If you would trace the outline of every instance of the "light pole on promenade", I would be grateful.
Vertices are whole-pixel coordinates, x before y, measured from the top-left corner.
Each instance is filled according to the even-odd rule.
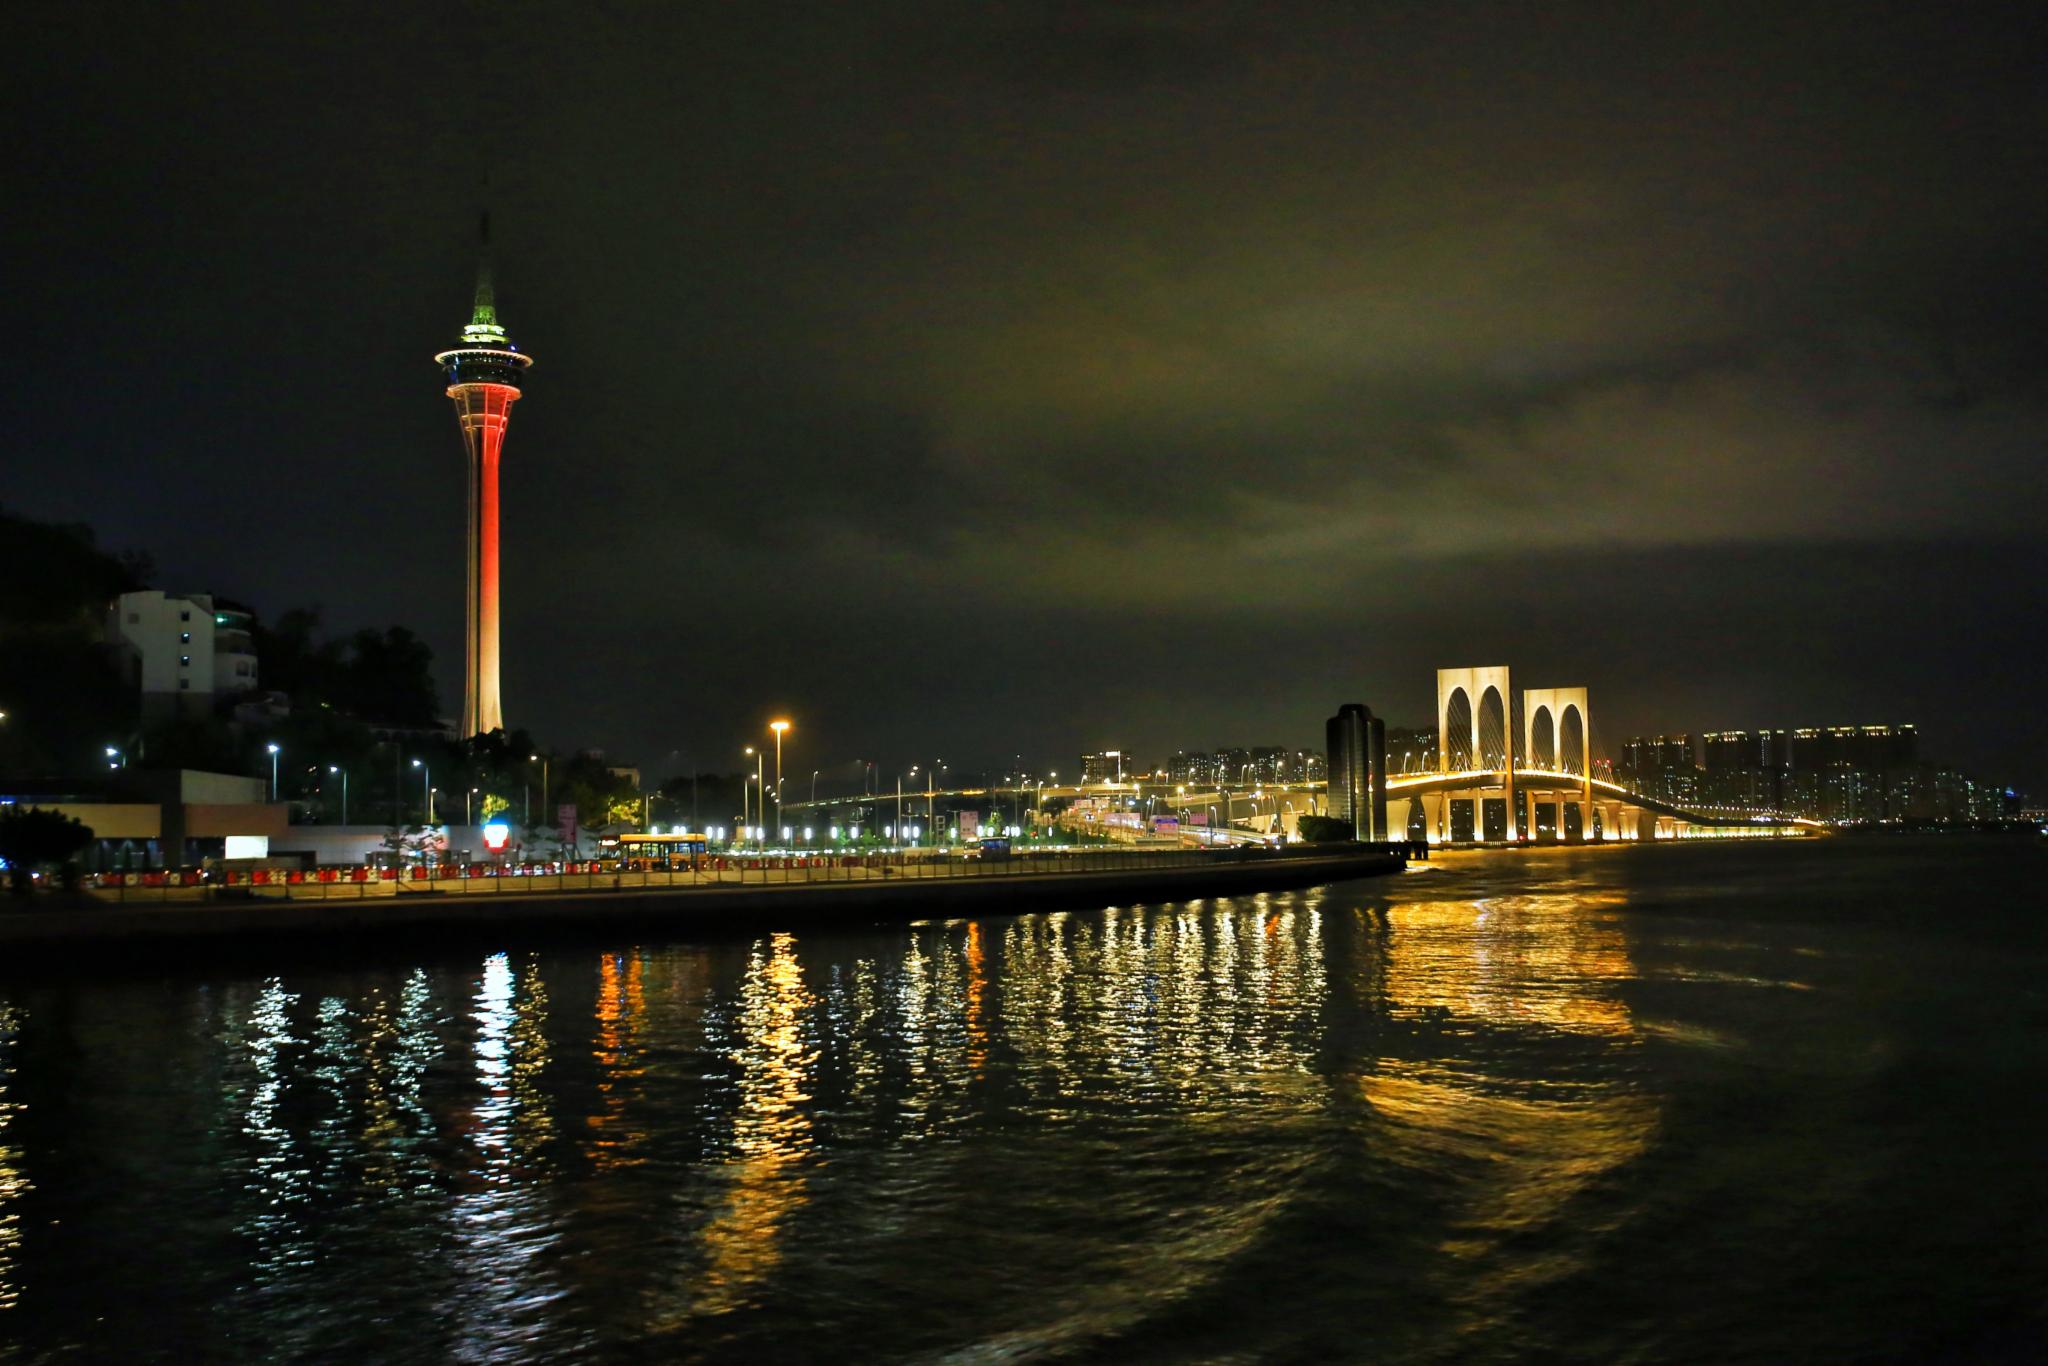
[[[765,849],[768,827],[766,823],[766,812],[767,790],[765,786],[765,754],[759,751],[754,751],[757,762],[757,772],[755,776],[756,792],[755,806],[757,819],[760,823],[756,827],[758,833],[757,844]]]
[[[270,801],[274,804],[278,799],[278,770],[280,747],[277,743],[273,742],[267,745],[267,751],[270,755],[272,771],[270,789]]]
[[[791,728],[791,723],[785,719],[779,719],[770,723],[769,729],[775,734],[777,770],[777,782],[775,790],[776,813],[776,824],[779,829],[784,819],[782,788],[783,778],[783,737],[785,732]]]
[[[335,765],[329,765],[329,774],[339,774],[342,782],[342,825],[348,824],[348,773],[346,769]]]
[[[548,812],[549,762],[547,757],[537,754],[529,754],[529,765],[537,761],[541,763],[543,769],[542,790],[542,804],[543,818],[546,819]],[[531,826],[530,795],[527,800],[527,824]]]
[[[419,768],[422,772],[423,812],[423,825],[432,825],[432,792],[430,767],[417,757],[411,761],[412,767]]]
[[[741,839],[743,843],[751,823],[750,814],[751,809],[747,775],[742,773],[742,792],[743,804],[741,834]],[[753,756],[755,752],[754,746],[746,746],[743,750],[743,756]]]

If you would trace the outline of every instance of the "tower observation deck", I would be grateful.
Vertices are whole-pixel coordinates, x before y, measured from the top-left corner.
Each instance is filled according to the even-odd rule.
[[[500,565],[499,466],[511,406],[521,395],[520,383],[533,358],[519,351],[497,319],[488,254],[488,216],[482,223],[483,248],[471,322],[462,329],[460,346],[435,355],[448,380],[446,394],[453,402],[468,454],[466,648],[462,733],[466,738],[504,727],[500,686]]]

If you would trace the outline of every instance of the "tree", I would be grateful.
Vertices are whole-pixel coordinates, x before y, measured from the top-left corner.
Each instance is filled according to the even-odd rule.
[[[574,857],[575,852],[565,837],[565,833],[561,827],[553,825],[538,824],[527,827],[522,839],[522,847],[540,852],[553,861],[563,861]]]
[[[413,825],[400,826],[395,825],[388,828],[381,842],[382,847],[394,856],[393,862],[398,862],[408,855],[422,862],[429,862],[433,855],[445,849],[445,841],[437,829],[429,826]]]
[[[492,793],[485,793],[481,801],[481,817],[487,823],[494,817],[508,810],[511,804],[508,798]]]
[[[145,586],[135,577],[138,566],[98,549],[88,528],[23,519],[0,509],[0,705],[11,718],[0,726],[0,770],[16,773],[81,771],[99,760],[104,744],[124,741],[134,732],[139,692],[104,639],[108,603],[119,594]]]
[[[390,626],[381,631],[367,629],[356,632],[349,640],[349,656],[344,674],[346,697],[336,702],[362,718],[400,725],[431,726],[438,722],[439,703],[432,677],[432,651],[416,634],[402,626]]]
[[[300,710],[324,703],[331,705],[343,704],[345,691],[343,648],[339,642],[319,639],[320,607],[286,609],[272,625],[258,619],[253,633],[265,688],[288,694]]]
[[[1354,823],[1339,818],[1303,813],[1298,818],[1298,832],[1304,841],[1316,843],[1348,842],[1356,839]]]
[[[34,869],[47,864],[65,863],[94,840],[94,832],[76,819],[58,811],[30,808],[10,807],[0,814],[0,856],[8,865],[14,895],[26,897],[31,893]]]

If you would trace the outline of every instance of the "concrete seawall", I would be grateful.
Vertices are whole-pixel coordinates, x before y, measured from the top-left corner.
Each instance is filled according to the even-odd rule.
[[[542,939],[754,933],[794,928],[837,927],[1221,896],[1297,888],[1400,872],[1405,861],[1396,854],[1354,853],[1329,856],[1275,858],[1192,866],[1001,877],[641,890],[605,890],[507,896],[448,895],[424,892],[374,900],[217,902],[144,907],[37,900],[34,910],[0,914],[0,974],[62,955],[186,958],[293,944],[345,945],[355,953],[428,941],[532,941]]]

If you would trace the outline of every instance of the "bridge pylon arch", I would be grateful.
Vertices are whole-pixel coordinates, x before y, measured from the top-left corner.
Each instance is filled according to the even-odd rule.
[[[1546,747],[1551,750],[1555,771],[1571,774],[1580,780],[1581,828],[1585,838],[1590,838],[1593,810],[1591,734],[1588,688],[1582,686],[1524,690],[1523,695],[1524,753],[1534,767],[1547,767],[1536,760]],[[1539,716],[1548,721],[1550,745],[1540,746]],[[1557,823],[1559,839],[1563,837],[1564,821],[1563,808],[1560,803]]]
[[[1525,738],[1516,734],[1510,667],[1502,665],[1437,670],[1437,706],[1439,771],[1448,774],[1453,754],[1469,754],[1472,766],[1496,773],[1505,798],[1506,837],[1511,841],[1518,839],[1520,823],[1513,776],[1518,750]],[[1481,723],[1488,710],[1489,693],[1498,697],[1504,732],[1501,739],[1505,755],[1489,755],[1482,746]],[[1490,782],[1475,785],[1475,834],[1484,835],[1483,802],[1476,794],[1484,787],[1496,785]],[[1451,799],[1447,793],[1440,809],[1440,838],[1449,839],[1448,803]],[[1467,706],[1456,709],[1460,731],[1469,725],[1469,733],[1453,734],[1453,702],[1462,691]]]

